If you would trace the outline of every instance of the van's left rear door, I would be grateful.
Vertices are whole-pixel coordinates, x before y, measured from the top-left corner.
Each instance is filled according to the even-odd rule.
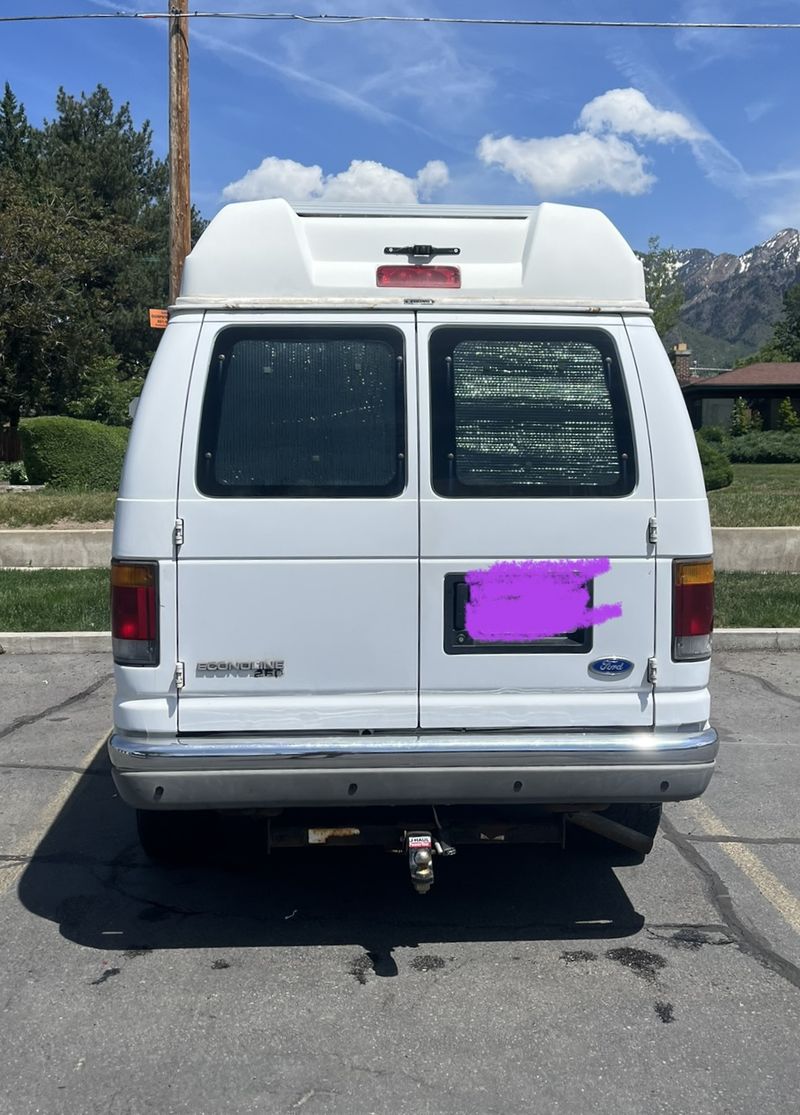
[[[206,315],[197,350],[185,418],[177,512],[185,537],[178,551],[178,658],[186,681],[177,698],[180,733],[359,730],[414,728],[418,722],[418,553],[417,398],[413,315],[260,314]]]

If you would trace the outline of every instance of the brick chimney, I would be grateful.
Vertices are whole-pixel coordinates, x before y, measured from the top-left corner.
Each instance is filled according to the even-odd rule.
[[[692,370],[691,361],[692,353],[687,343],[683,342],[679,342],[673,346],[670,357],[678,383],[685,386],[692,378]]]

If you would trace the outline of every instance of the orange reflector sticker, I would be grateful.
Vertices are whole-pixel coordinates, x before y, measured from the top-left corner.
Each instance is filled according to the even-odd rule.
[[[112,586],[133,588],[144,587],[152,587],[155,583],[155,567],[151,565],[122,563],[114,563],[111,567],[111,580]]]
[[[168,312],[164,309],[155,309],[151,308],[149,311],[149,323],[151,328],[156,329],[166,329],[168,322]]]
[[[679,586],[684,585],[710,584],[714,583],[714,575],[713,560],[699,562],[683,562],[675,561],[674,566],[674,583]]]

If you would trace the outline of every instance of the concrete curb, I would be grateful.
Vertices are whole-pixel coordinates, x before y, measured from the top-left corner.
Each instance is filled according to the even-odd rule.
[[[111,558],[112,530],[107,528],[93,529],[66,529],[50,530],[27,528],[25,529],[0,529],[0,568],[79,568],[108,567]]]
[[[112,654],[111,634],[107,632],[26,632],[0,633],[0,653],[15,654],[50,653],[95,653]],[[796,651],[800,650],[800,628],[755,628],[727,629],[723,628],[715,631],[713,637],[713,647],[715,651]]]
[[[112,654],[111,632],[20,632],[4,633],[0,632],[0,654],[25,654],[61,652],[76,654],[95,653]]]
[[[800,527],[713,527],[712,531],[715,569],[722,572],[774,572],[800,573]]]
[[[714,651],[749,651],[753,650],[794,651],[800,650],[800,628],[752,628],[726,629],[722,628],[715,631],[712,638],[712,643]]]

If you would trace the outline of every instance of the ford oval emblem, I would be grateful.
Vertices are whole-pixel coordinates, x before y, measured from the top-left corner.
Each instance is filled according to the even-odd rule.
[[[606,657],[592,662],[589,666],[589,671],[592,676],[612,680],[627,677],[633,671],[634,663],[621,657]]]

